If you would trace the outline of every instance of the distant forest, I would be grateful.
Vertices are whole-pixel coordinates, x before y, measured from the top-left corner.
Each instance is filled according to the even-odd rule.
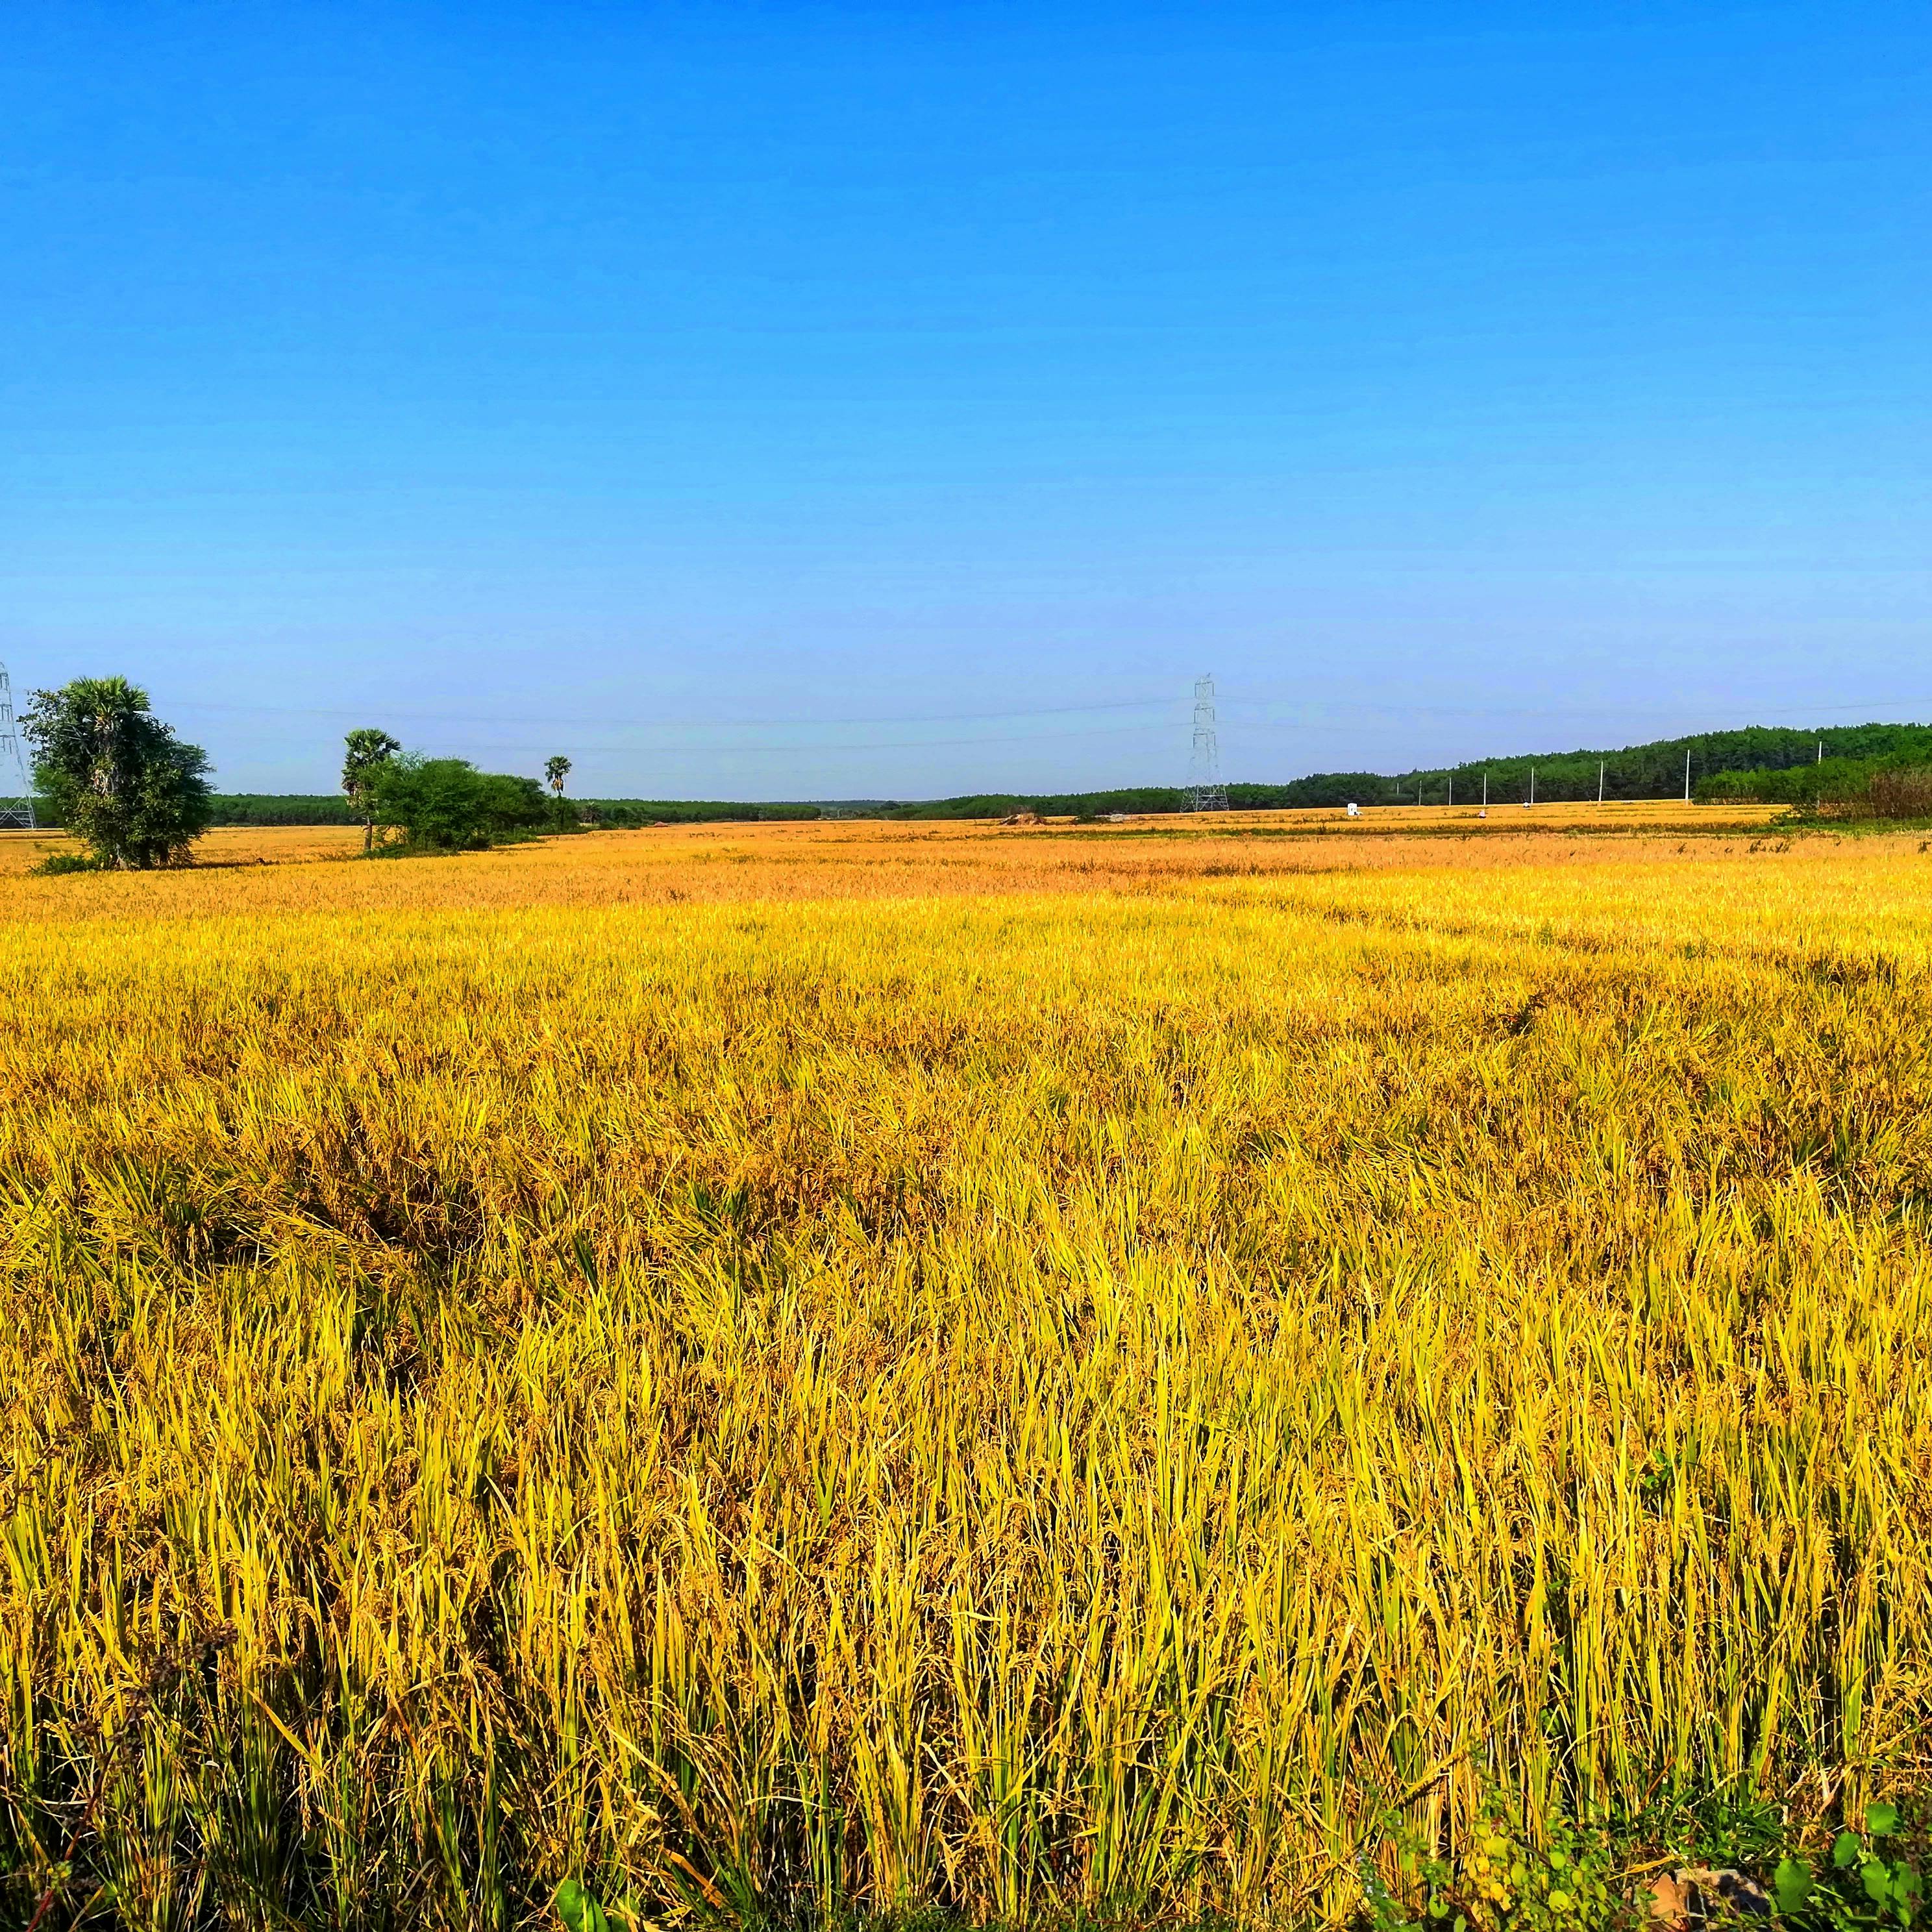
[[[1450,800],[1508,803],[1528,800],[1533,770],[1536,799],[1551,802],[1594,800],[1600,794],[1609,800],[1669,799],[1684,795],[1687,757],[1694,795],[1720,773],[1787,770],[1825,758],[1932,762],[1932,724],[1874,723],[1810,730],[1753,728],[1659,740],[1635,746],[1524,754],[1390,774],[1360,772],[1313,774],[1282,784],[1232,784],[1227,787],[1230,805],[1238,809],[1446,802]],[[906,818],[981,818],[1028,808],[1049,817],[1179,812],[1186,807],[1186,790],[1170,786],[1060,794],[991,794],[880,807],[882,815]]]
[[[1694,795],[1702,782],[1725,772],[1785,770],[1832,758],[1932,762],[1932,724],[1869,723],[1809,730],[1758,728],[1695,735],[1612,750],[1588,750],[1498,759],[1401,774],[1388,782],[1400,800],[1442,802],[1451,781],[1458,800],[1476,800],[1486,776],[1490,799],[1512,802],[1526,796],[1532,766],[1538,800],[1582,800],[1597,798],[1600,764],[1605,798],[1624,800],[1682,796],[1687,757]]]
[[[1753,788],[1720,774],[1792,772],[1792,782],[1754,788],[1766,796],[1803,796],[1808,790],[1796,768],[1840,760],[1932,766],[1932,724],[1876,722],[1808,730],[1755,728],[1663,740],[1633,746],[1522,754],[1389,774],[1363,772],[1316,773],[1280,784],[1234,783],[1226,788],[1234,809],[1448,802],[1515,802],[1528,798],[1532,770],[1537,800],[1550,802],[1594,800],[1599,794],[1610,800],[1665,799],[1683,796],[1688,757],[1692,792],[1701,796],[1756,795]],[[588,799],[574,800],[586,823],[613,828],[674,824],[803,820],[824,817],[884,818],[907,820],[998,818],[1022,809],[1058,818],[1180,812],[1187,807],[1185,789],[1169,785],[1059,794],[986,794],[927,801],[865,800],[821,803]],[[347,826],[361,822],[342,795],[217,794],[215,824],[229,826]]]

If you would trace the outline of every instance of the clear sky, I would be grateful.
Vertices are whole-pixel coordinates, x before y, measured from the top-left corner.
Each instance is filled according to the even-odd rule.
[[[579,792],[653,796],[898,796],[1183,779],[1192,678],[1218,676],[1226,776],[1255,779],[1640,739],[1702,726],[1932,716],[1932,20],[1915,4],[1565,4],[977,5],[211,4],[9,0],[0,22],[0,651],[20,687],[124,672],[215,760],[224,789],[328,788],[343,729],[386,723],[412,746],[532,772],[552,750],[574,756]]]

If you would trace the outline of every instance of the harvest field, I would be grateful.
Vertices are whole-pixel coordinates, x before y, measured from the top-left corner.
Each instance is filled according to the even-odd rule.
[[[829,824],[602,833],[459,859],[355,862],[352,832],[218,833],[191,872],[29,878],[38,840],[0,838],[0,1922],[140,1925],[512,1926],[576,1876],[632,1921],[884,1916],[1343,1921],[1409,1825],[1452,1849],[1497,1791],[1534,1821],[1599,1812],[1668,1852],[1690,1820],[1764,1801],[1799,1840],[1868,1797],[1923,1789],[1932,1686],[1928,1481],[1932,1481],[1932,860],[1918,838],[1798,836],[1748,807],[1442,812],[1037,828]]]

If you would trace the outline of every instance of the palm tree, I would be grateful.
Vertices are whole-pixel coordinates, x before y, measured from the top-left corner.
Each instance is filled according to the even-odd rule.
[[[380,729],[364,727],[347,733],[341,779],[342,789],[364,818],[366,851],[373,848],[373,783],[376,771],[398,755],[403,748],[399,741]]]

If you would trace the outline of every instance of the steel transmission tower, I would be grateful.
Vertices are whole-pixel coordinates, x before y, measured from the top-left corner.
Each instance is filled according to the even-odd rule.
[[[22,751],[12,700],[10,681],[4,664],[0,664],[0,828],[37,829],[33,796]]]
[[[1214,682],[1211,674],[1199,677],[1196,682],[1189,783],[1189,808],[1194,812],[1229,810],[1227,790],[1221,778],[1219,764]]]

